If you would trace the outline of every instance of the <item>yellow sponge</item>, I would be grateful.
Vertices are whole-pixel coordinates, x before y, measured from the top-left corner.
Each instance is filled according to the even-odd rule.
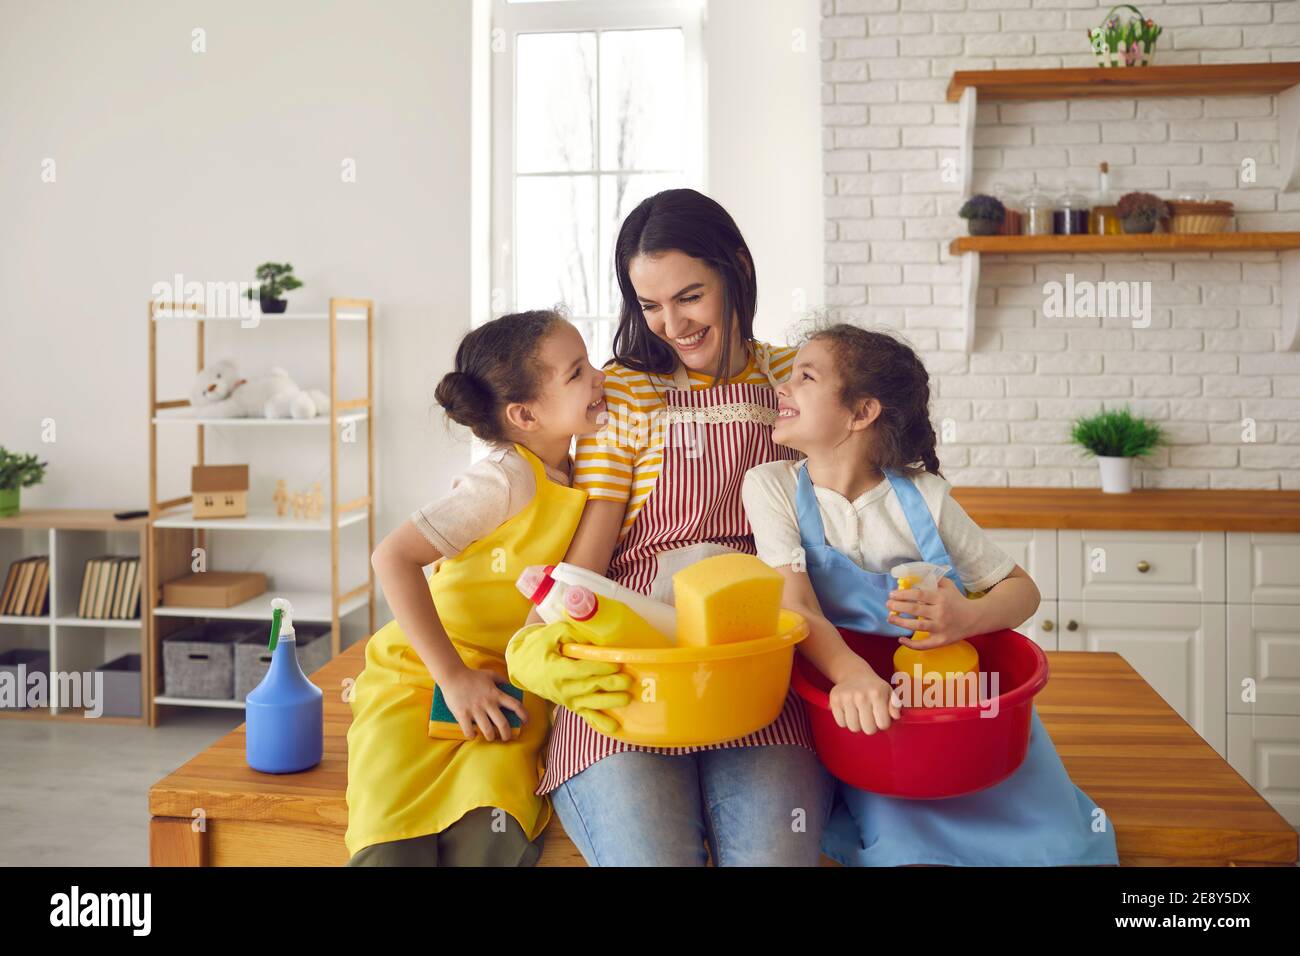
[[[721,555],[702,560],[675,574],[673,582],[677,620],[677,646],[705,646],[767,637],[776,634],[784,580],[779,573],[754,556],[738,553]]]

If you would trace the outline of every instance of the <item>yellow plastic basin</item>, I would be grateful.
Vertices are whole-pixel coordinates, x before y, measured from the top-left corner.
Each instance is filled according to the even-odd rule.
[[[561,653],[570,658],[618,663],[632,678],[632,704],[608,712],[621,722],[621,730],[612,736],[624,742],[649,746],[693,746],[719,743],[742,737],[772,723],[782,711],[789,687],[795,645],[808,635],[808,626],[801,614],[781,609],[776,635],[745,641],[705,647],[620,648],[566,642]]]

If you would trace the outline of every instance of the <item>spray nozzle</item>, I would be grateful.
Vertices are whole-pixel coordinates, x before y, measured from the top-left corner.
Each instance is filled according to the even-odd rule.
[[[553,566],[534,565],[526,567],[517,580],[516,585],[517,589],[534,604],[541,604],[556,582],[550,573]]]
[[[917,561],[899,565],[892,568],[890,573],[897,581],[899,590],[914,588],[928,590],[938,587],[940,579],[951,570],[950,566]]]
[[[292,636],[294,632],[292,620],[292,607],[289,601],[283,598],[276,598],[271,601],[273,611],[272,622],[268,650],[274,651],[282,632],[287,636]]]

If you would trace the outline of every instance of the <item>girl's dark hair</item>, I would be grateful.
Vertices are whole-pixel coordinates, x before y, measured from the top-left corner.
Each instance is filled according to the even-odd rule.
[[[928,409],[930,394],[928,374],[918,355],[908,344],[885,332],[865,329],[848,323],[837,323],[812,332],[807,341],[822,340],[830,346],[841,382],[840,401],[850,409],[863,399],[874,398],[881,404],[880,414],[872,426],[876,467],[906,474],[924,471],[940,475],[935,436]]]
[[[733,312],[739,317],[739,332],[744,342],[752,342],[757,300],[756,275],[749,249],[734,220],[720,204],[693,189],[665,190],[641,202],[623,221],[615,244],[614,265],[623,303],[613,342],[613,360],[627,367],[661,375],[671,374],[678,361],[675,351],[649,329],[628,272],[632,258],[676,250],[706,263],[722,278],[724,319],[718,368],[714,371],[714,384],[730,380],[731,318]]]
[[[481,440],[492,442],[505,441],[507,437],[503,411],[509,404],[528,402],[538,398],[542,368],[536,358],[545,337],[564,317],[554,310],[539,310],[506,315],[486,323],[468,333],[460,343],[455,356],[454,370],[445,375],[436,387],[435,398],[450,419],[468,428]]]

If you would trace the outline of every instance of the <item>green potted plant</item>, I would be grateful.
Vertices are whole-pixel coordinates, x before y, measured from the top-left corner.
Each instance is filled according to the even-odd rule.
[[[1103,493],[1126,493],[1132,490],[1132,459],[1145,457],[1158,446],[1167,444],[1167,437],[1159,426],[1147,420],[1133,416],[1128,408],[1106,411],[1077,419],[1072,426],[1071,438],[1073,442],[1098,459]]]
[[[25,455],[15,454],[0,445],[0,517],[6,517],[18,513],[21,488],[35,485],[42,481],[48,462],[39,462],[36,455]]]
[[[1117,214],[1121,221],[1125,233],[1152,233],[1158,221],[1169,216],[1168,204],[1153,194],[1144,192],[1131,192],[1122,196],[1117,203]]]
[[[969,235],[992,235],[997,234],[1006,213],[1003,203],[995,197],[984,194],[977,194],[966,200],[958,212],[959,216],[968,220]]]
[[[302,282],[293,275],[293,266],[288,263],[280,264],[268,262],[257,267],[256,274],[259,281],[256,296],[260,301],[261,312],[270,314],[286,312],[287,300],[280,297],[283,293],[303,286]],[[255,297],[254,290],[250,289],[246,294],[251,299]]]

